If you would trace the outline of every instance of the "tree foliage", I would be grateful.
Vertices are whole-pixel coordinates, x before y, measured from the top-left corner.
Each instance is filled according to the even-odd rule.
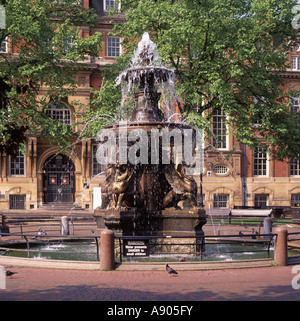
[[[114,123],[125,120],[122,116],[121,107],[122,95],[121,86],[116,84],[116,79],[121,72],[128,67],[132,55],[124,53],[121,56],[115,57],[115,63],[105,65],[105,66],[102,72],[103,79],[102,80],[102,85],[99,91],[97,90],[92,90],[92,98],[90,103],[91,107],[90,110],[83,111],[81,118],[81,124],[85,127],[81,133],[81,138],[95,138],[100,130],[105,126]],[[112,13],[116,13],[113,10]]]
[[[7,39],[9,46],[14,49],[14,53],[0,53],[0,150],[13,153],[19,144],[26,141],[25,132],[35,135],[39,134],[56,143],[66,144],[69,138],[73,135],[71,129],[63,124],[48,117],[45,112],[49,106],[49,100],[60,100],[74,94],[77,86],[75,76],[80,70],[85,68],[86,57],[97,56],[101,47],[100,32],[85,38],[80,37],[80,26],[92,28],[97,21],[97,15],[90,10],[83,7],[81,1],[15,0],[1,0],[0,4],[4,6],[6,14],[6,29],[0,30],[0,42]],[[40,93],[43,88],[42,96]]]
[[[261,145],[265,146],[273,156],[282,159],[289,156],[296,156],[300,154],[300,132],[298,115],[290,112],[290,93],[283,88],[284,84],[281,74],[286,70],[288,58],[287,53],[296,38],[296,32],[291,25],[293,16],[292,9],[298,1],[292,0],[134,0],[122,0],[122,7],[127,16],[123,26],[117,25],[115,29],[123,39],[123,50],[130,56],[144,31],[151,32],[151,37],[156,43],[165,65],[175,70],[177,81],[177,95],[184,99],[184,116],[193,119],[197,118],[201,121],[202,116],[209,119],[216,110],[221,108],[228,116],[228,130],[239,142],[254,148]],[[260,126],[254,126],[259,118]]]

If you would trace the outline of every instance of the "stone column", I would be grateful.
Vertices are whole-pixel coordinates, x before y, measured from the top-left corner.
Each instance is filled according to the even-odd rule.
[[[28,177],[32,177],[32,140],[30,137],[27,147],[27,152],[25,158],[26,156],[26,173]]]
[[[87,154],[86,156],[87,152],[87,144],[86,140],[83,140],[82,143],[81,151],[82,155],[82,171],[83,181],[86,181],[86,162]]]
[[[114,270],[115,268],[114,246],[114,232],[110,230],[104,230],[101,232],[100,245],[100,270]]]
[[[7,181],[7,156],[6,152],[3,152],[2,157],[3,155],[2,162],[2,176],[5,182]]]
[[[268,217],[264,219],[264,223],[263,228],[264,226],[263,233],[264,234],[270,234],[272,231],[272,218],[270,217]]]
[[[92,143],[91,139],[88,139],[87,142],[87,155],[86,170],[85,175],[86,179],[90,179],[92,176],[91,171],[90,167],[91,168],[92,149],[92,144],[90,143]]]
[[[33,160],[32,175],[34,178],[37,177],[37,138],[32,138],[33,142]]]
[[[287,229],[281,228],[277,228],[275,231],[276,235],[277,234],[275,246],[275,250],[274,259],[276,264],[283,266],[287,266],[288,258],[287,236]]]
[[[61,216],[61,235],[69,235],[69,218],[67,216],[63,216],[62,218]]]

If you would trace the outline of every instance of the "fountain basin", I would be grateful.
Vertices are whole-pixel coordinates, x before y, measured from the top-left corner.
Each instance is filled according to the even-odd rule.
[[[77,240],[75,239],[71,241],[35,241],[30,243],[30,259],[47,260],[56,260],[79,261],[97,261],[97,251],[95,241],[88,240]],[[28,258],[28,252],[26,243],[21,242],[19,243],[7,244],[7,246],[2,246],[0,252],[0,258],[5,257],[15,257]],[[4,251],[6,247],[8,250]]]
[[[190,240],[184,239],[176,245],[177,249],[181,249],[183,253],[170,253],[170,249],[174,249],[175,245],[170,243],[171,239],[165,239],[164,243],[160,238],[152,244],[149,257],[145,258],[123,258],[122,262],[176,262],[180,261],[193,262],[225,261],[254,260],[267,258],[267,244],[263,242],[256,242],[249,243],[245,242],[223,243],[214,243],[206,242],[206,252],[201,255],[195,255],[194,248],[194,243],[189,246]],[[27,262],[31,261],[35,262],[39,261],[48,262],[55,260],[56,262],[60,261],[71,262],[97,262],[97,259],[94,242],[80,242],[80,247],[77,241],[70,244],[64,243],[36,244],[31,246],[31,258],[27,258],[26,244],[22,244],[14,245],[15,249],[7,251],[5,255],[0,255],[1,265],[9,258],[22,258]],[[158,251],[161,247],[156,243],[160,242],[169,251]],[[270,249],[270,258],[274,257],[274,248]],[[66,255],[66,251],[71,252]],[[8,248],[12,248],[11,244]],[[116,251],[119,249],[116,246]]]

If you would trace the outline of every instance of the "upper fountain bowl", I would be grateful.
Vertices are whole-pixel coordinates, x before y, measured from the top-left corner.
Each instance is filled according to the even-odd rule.
[[[131,61],[131,66],[120,74],[116,80],[116,84],[119,85],[124,81],[130,84],[135,84],[140,85],[146,83],[146,88],[154,84],[160,84],[166,82],[172,82],[174,85],[174,71],[163,66],[160,59],[156,45],[150,38],[148,33],[146,31],[142,37],[141,41],[140,41]]]

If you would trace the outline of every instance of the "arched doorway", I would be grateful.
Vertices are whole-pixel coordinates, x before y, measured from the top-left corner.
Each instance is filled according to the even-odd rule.
[[[43,166],[44,171],[43,180],[43,187],[44,203],[55,202],[74,202],[75,188],[75,168],[74,164],[70,158],[61,154],[49,156]]]

